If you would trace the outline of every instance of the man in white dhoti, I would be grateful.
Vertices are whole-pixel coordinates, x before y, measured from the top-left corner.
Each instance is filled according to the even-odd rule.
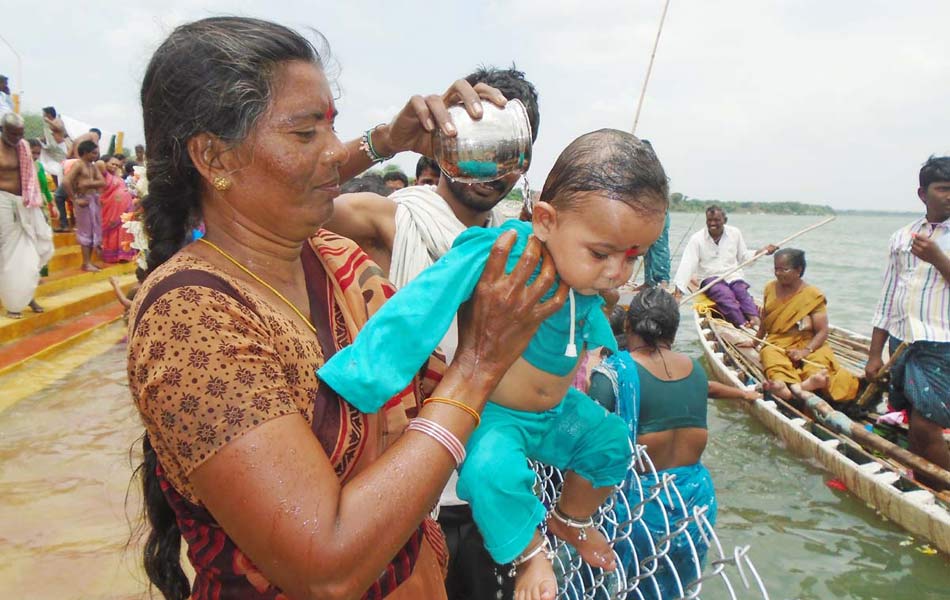
[[[386,197],[370,193],[343,194],[335,200],[333,217],[324,227],[352,239],[380,266],[397,288],[402,287],[448,252],[456,238],[470,226],[492,227],[500,225],[505,218],[494,208],[512,189],[521,175],[515,174],[487,183],[463,184],[443,175],[437,185],[414,185],[399,190]],[[454,472],[440,500],[439,522],[445,533],[451,557],[446,580],[446,587],[449,600],[511,597],[513,593],[512,579],[507,576],[507,570],[497,570],[493,561],[484,549],[482,538],[474,525],[468,505],[457,497],[455,487],[458,478]],[[518,99],[526,106],[534,140],[537,136],[539,119],[536,89],[521,72],[511,69],[482,68],[465,78],[473,86],[482,83],[497,89],[509,100]],[[439,345],[450,363],[457,347],[457,328],[455,321]],[[370,144],[370,150],[385,155],[385,148],[376,148]],[[376,142],[371,129],[366,135],[370,142]]]
[[[44,203],[40,194],[39,184],[28,142],[23,138],[24,124],[23,118],[14,113],[6,113],[0,120],[0,235],[0,300],[10,318],[20,318],[22,310],[28,306],[35,312],[44,311],[33,298],[39,279],[41,269],[53,255],[52,231],[43,214]]]

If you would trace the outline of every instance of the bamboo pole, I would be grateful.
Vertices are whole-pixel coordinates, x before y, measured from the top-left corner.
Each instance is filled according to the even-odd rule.
[[[732,329],[748,337],[754,342],[758,342],[777,349],[781,351],[787,355],[788,350],[770,342],[765,339],[758,338],[753,334],[748,332],[741,328],[734,328]],[[827,369],[827,365],[819,363],[802,358],[800,362],[807,364],[818,367],[818,368]],[[729,323],[723,319],[721,319],[710,317],[710,320],[724,324]],[[734,346],[739,347],[738,345],[733,344]]]
[[[694,292],[681,299],[679,304],[682,305],[704,292],[730,275],[743,268],[751,264],[767,253],[759,252],[749,259],[741,263]],[[792,240],[810,231],[820,227],[834,220],[836,216],[831,217],[805,228],[775,244],[776,248],[780,248]]]
[[[869,403],[872,398],[877,394],[880,389],[880,381],[882,377],[888,373],[897,359],[908,347],[907,342],[902,342],[889,357],[888,360],[882,367],[875,376],[868,384],[864,391],[857,401],[857,405],[862,407]]]
[[[931,462],[867,430],[839,411],[834,410],[830,405],[819,397],[806,391],[803,395],[807,406],[812,410],[819,422],[835,431],[855,440],[859,444],[883,453],[888,457],[912,469],[917,473],[923,473],[944,485],[950,488],[950,472]]]
[[[664,6],[652,51],[637,107],[634,121],[631,133],[635,135],[640,115],[652,69],[659,41],[670,2],[670,0],[666,0]]]

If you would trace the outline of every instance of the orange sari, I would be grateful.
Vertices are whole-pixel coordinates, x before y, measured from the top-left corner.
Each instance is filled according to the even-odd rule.
[[[851,373],[841,367],[827,341],[805,357],[807,361],[796,367],[785,353],[793,349],[803,349],[814,339],[814,331],[809,328],[802,329],[800,324],[808,316],[827,313],[826,299],[818,288],[808,284],[790,297],[780,301],[775,291],[775,280],[766,285],[763,298],[763,324],[767,333],[767,341],[780,348],[765,346],[762,350],[760,356],[766,375],[770,380],[788,383],[799,383],[813,375],[825,370],[830,378],[828,393],[833,401],[851,401],[857,396],[859,380]]]

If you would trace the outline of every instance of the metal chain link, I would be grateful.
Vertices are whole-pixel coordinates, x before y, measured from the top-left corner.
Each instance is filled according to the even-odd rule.
[[[617,569],[609,573],[585,563],[570,545],[553,536],[548,536],[555,554],[554,568],[559,580],[559,598],[574,600],[652,600],[661,598],[694,599],[705,589],[716,590],[716,597],[769,599],[768,592],[749,555],[750,546],[736,546],[727,552],[707,516],[707,507],[700,507],[689,510],[675,482],[675,475],[657,472],[643,446],[635,446],[630,468],[634,474],[610,496],[594,516],[594,524],[613,546]],[[563,477],[557,468],[533,462],[536,475],[536,491],[549,510],[556,505]],[[661,536],[653,533],[642,518],[647,507],[662,516],[663,525]],[[692,524],[698,535],[689,531]]]

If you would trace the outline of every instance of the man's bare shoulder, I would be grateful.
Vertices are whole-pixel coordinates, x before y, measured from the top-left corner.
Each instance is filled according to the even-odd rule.
[[[353,193],[346,193],[339,195],[335,201],[335,204],[344,204],[351,207],[355,210],[364,210],[373,212],[374,214],[381,213],[388,213],[395,214],[396,203],[384,196],[370,192],[355,192]]]
[[[395,219],[396,203],[383,196],[369,192],[356,192],[339,195],[334,201],[334,209],[332,217],[324,226],[329,230],[352,239],[365,248],[369,245],[391,247],[395,231]]]

